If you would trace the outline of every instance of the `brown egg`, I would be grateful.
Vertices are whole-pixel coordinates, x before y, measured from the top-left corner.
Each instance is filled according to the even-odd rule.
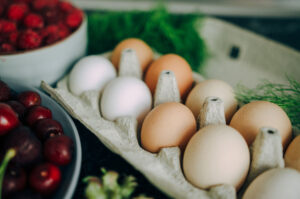
[[[146,71],[145,81],[148,86],[153,94],[154,94],[156,86],[160,73],[164,70],[169,70],[174,72],[180,93],[181,97],[185,98],[192,87],[193,81],[192,71],[190,66],[186,60],[180,56],[173,54],[168,54],[163,56],[162,56],[151,64],[149,67],[147,73]]]
[[[285,158],[285,165],[286,167],[290,167],[295,169],[299,171],[300,171],[300,136],[297,136],[290,144],[287,149],[285,155],[284,160]]]
[[[240,132],[245,139],[249,146],[251,145],[257,135],[262,127],[269,127],[276,128],[280,133],[282,139],[283,147],[285,148],[289,142],[291,138],[292,132],[292,127],[291,122],[287,115],[283,109],[277,105],[273,103],[265,101],[254,101],[245,105],[235,113],[230,123],[230,127],[231,126]]]
[[[158,152],[161,148],[168,147],[172,147],[179,146],[183,150],[189,140],[196,131],[196,121],[191,111],[184,105],[180,103],[172,102],[161,104],[152,110],[146,117],[143,123],[141,131],[141,144],[144,149],[150,152],[154,153]]]
[[[131,38],[124,40],[118,44],[115,48],[112,53],[111,60],[114,66],[118,69],[121,55],[122,51],[127,48],[131,48],[135,50],[136,53],[141,65],[142,71],[144,71],[151,62],[153,59],[153,52],[151,48],[143,41],[139,39],[135,38]]]
[[[225,116],[226,118],[227,123],[229,123],[234,113],[236,112],[238,103],[235,97],[233,89],[230,85],[225,82],[220,80],[210,79],[211,80],[206,80],[199,83],[192,89],[187,98],[185,103],[187,107],[189,107],[193,113],[196,119],[198,117],[201,109],[206,98],[211,96],[218,97],[223,101],[224,105]]]

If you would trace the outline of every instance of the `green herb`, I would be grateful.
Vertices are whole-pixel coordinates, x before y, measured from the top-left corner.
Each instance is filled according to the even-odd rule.
[[[118,183],[119,174],[117,172],[111,171],[106,171],[106,170],[102,168],[101,170],[103,174],[101,178],[90,176],[83,179],[83,182],[87,183],[87,186],[85,190],[85,195],[87,199],[127,199],[132,198],[132,195],[137,185],[133,176],[126,176],[123,180],[121,184]],[[151,199],[144,196],[139,196],[135,198],[138,199]]]
[[[299,129],[300,129],[300,82],[297,81],[291,78],[288,78],[289,85],[282,84],[278,84],[265,80],[261,83],[254,89],[250,89],[242,85],[237,86],[236,94],[237,100],[245,104],[257,100],[262,100],[272,102],[278,105],[283,108],[291,120],[293,125]]]
[[[4,158],[0,166],[0,199],[2,198],[2,189],[3,181],[5,174],[6,169],[9,162],[16,154],[16,151],[13,149],[9,149],[6,153]]]
[[[112,50],[118,43],[124,39],[131,37],[134,37],[142,39],[158,52],[163,54],[170,53],[178,54],[184,57],[190,64],[195,71],[199,71],[202,63],[203,63],[206,56],[206,51],[204,42],[195,28],[196,22],[199,22],[199,15],[170,15],[164,7],[159,7],[148,12],[135,11],[127,12],[92,12],[88,13],[88,25],[89,39],[88,54],[94,54],[101,53]]]

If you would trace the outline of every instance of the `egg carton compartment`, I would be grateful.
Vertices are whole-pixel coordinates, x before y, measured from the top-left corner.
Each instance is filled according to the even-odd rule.
[[[181,156],[179,147],[162,148],[159,153],[155,154],[146,151],[139,145],[138,138],[138,124],[135,118],[129,117],[123,117],[119,118],[114,122],[108,121],[101,117],[99,106],[99,92],[92,91],[88,91],[79,97],[73,95],[68,88],[68,75],[58,83],[56,88],[53,88],[43,81],[41,87],[52,96],[56,100],[75,118],[81,122],[100,139],[103,144],[115,153],[120,155],[142,173],[155,185],[170,196],[176,198],[200,198],[207,199],[211,198],[230,199],[238,197],[234,187],[226,184],[213,187],[207,190],[203,190],[195,187],[186,180],[181,169]],[[217,71],[216,67],[223,63],[224,68],[230,65],[232,60],[214,48],[219,48],[214,40],[217,39],[222,47],[226,44],[225,39],[233,32],[235,36],[238,32],[240,37],[257,40],[262,42],[266,45],[270,44],[270,48],[276,46],[278,51],[289,51],[284,53],[292,52],[292,60],[296,61],[300,61],[300,56],[292,50],[286,48],[231,25],[211,18],[207,18],[202,22],[201,33],[208,45],[208,48],[213,54],[206,63],[207,67],[214,67]],[[263,128],[250,149],[252,160],[250,170],[245,183],[240,192],[241,194],[246,186],[258,175],[264,171],[273,168],[280,167],[284,167],[283,155],[280,135],[276,129],[267,128]],[[180,102],[180,98],[176,86],[175,78],[171,71],[166,71],[161,74],[158,82],[154,100],[154,106],[165,102],[174,101]],[[137,63],[133,52],[129,50],[126,56],[122,56],[121,61],[124,66],[120,67],[119,75],[141,77],[141,73]],[[205,109],[199,123],[200,128],[209,124],[224,123],[225,120],[222,115],[222,108],[212,108],[213,106],[208,106],[209,98]],[[238,63],[243,66],[247,65],[241,73],[244,77],[245,70],[252,70],[249,63],[244,63],[241,58]],[[199,82],[205,79],[201,75],[194,73],[194,81]],[[276,79],[279,75],[278,70],[275,70],[275,75],[268,75]],[[238,81],[237,78],[228,82],[235,85]],[[292,66],[288,71],[294,71],[299,70]],[[221,36],[222,31],[226,33],[224,38]],[[217,33],[211,34],[213,27]],[[103,56],[110,57],[109,53],[102,55]],[[222,80],[231,78],[223,76]],[[235,77],[237,73],[232,73],[233,77]],[[232,42],[232,38],[227,42]],[[216,38],[217,35],[222,38]],[[223,38],[224,42],[220,42]],[[263,62],[259,65],[263,66]]]

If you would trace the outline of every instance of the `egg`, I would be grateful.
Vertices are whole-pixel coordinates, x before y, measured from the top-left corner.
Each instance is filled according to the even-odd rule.
[[[103,57],[99,56],[92,55],[83,58],[78,61],[71,70],[68,81],[69,88],[72,93],[78,96],[82,94],[84,91],[93,90],[101,91],[108,82],[112,79],[116,77],[116,71],[114,67],[111,62],[107,59]]]
[[[218,97],[223,101],[224,105],[225,116],[227,123],[229,123],[234,113],[236,112],[238,103],[235,97],[233,89],[230,85],[225,82],[220,80],[210,79],[197,84],[191,91],[188,96],[186,102],[185,101],[186,106],[190,108],[196,118],[198,118],[201,109],[206,98],[211,96]]]
[[[248,173],[250,161],[250,153],[247,144],[241,135],[234,129],[225,125],[208,125],[197,132],[188,143],[183,156],[183,169],[186,179],[193,185],[202,189],[206,189],[221,184],[230,184],[238,190],[243,183]]]
[[[291,138],[292,134],[292,127],[291,122],[287,115],[283,109],[277,105],[273,103],[265,101],[254,101],[245,105],[235,113],[230,123],[230,127],[231,126],[240,132],[250,146],[255,139],[256,135],[260,132],[260,128],[265,127],[271,127],[277,129],[281,136],[284,149],[289,142]]]
[[[286,167],[290,167],[295,169],[299,171],[300,173],[300,136],[297,136],[289,145],[285,153],[285,154],[284,158]]]
[[[159,105],[152,110],[146,117],[143,123],[141,131],[141,144],[144,149],[150,152],[154,153],[159,152],[160,149],[166,147],[174,147],[179,146],[183,151],[190,137],[196,132],[196,122],[191,111],[184,105],[180,103],[174,102],[167,102]]]
[[[294,169],[284,168],[275,168],[277,169],[272,169],[265,172],[260,175],[256,178],[252,182],[248,187],[242,199],[300,199],[300,173]]]
[[[152,104],[152,98],[151,93],[149,89],[145,83],[141,80],[133,77],[129,77],[123,76],[125,77],[119,77],[109,82],[105,88],[101,97],[100,105],[102,114],[105,119],[113,121],[119,117],[126,116],[130,116],[135,117],[140,124],[144,118],[151,108]]]
[[[173,72],[174,72],[179,90],[180,94],[182,98],[185,98],[192,87],[193,81],[192,71],[190,66],[185,59],[178,55],[172,54],[168,54],[162,56],[152,63],[149,67],[146,73],[145,77],[145,81],[148,86],[153,94],[154,94],[156,86],[160,73],[164,70],[169,70]]]
[[[152,62],[153,58],[153,52],[151,48],[143,41],[139,39],[135,38],[130,38],[124,40],[117,45],[113,51],[111,56],[111,60],[113,64],[116,68],[119,68],[119,64],[122,52],[124,49],[129,48],[133,49],[136,53],[139,61],[140,61],[142,71],[144,71],[151,62]]]

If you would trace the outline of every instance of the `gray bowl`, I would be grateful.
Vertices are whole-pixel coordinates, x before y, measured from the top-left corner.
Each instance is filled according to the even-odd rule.
[[[56,199],[68,199],[72,198],[72,196],[75,190],[79,176],[81,167],[82,155],[80,139],[75,125],[73,121],[63,108],[51,98],[39,90],[35,88],[28,86],[22,85],[9,81],[5,81],[9,86],[12,89],[19,93],[23,91],[30,90],[36,91],[40,94],[42,101],[42,105],[48,108],[52,111],[52,115],[54,119],[60,122],[63,128],[65,135],[69,136],[73,140],[74,144],[74,152],[72,162],[66,166],[61,167],[62,176],[62,180],[57,191],[55,193],[51,198]]]

